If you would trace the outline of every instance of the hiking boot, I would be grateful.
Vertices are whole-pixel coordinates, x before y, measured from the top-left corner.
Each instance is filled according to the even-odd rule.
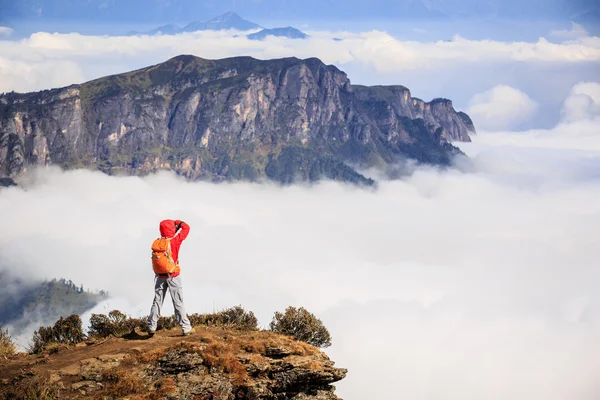
[[[188,336],[195,332],[195,329],[192,327],[189,331],[183,332],[183,336]]]
[[[148,333],[148,337],[153,337],[155,335],[155,331],[153,331],[149,330]]]

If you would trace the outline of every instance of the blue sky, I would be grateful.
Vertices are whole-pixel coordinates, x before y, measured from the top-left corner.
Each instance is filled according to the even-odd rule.
[[[22,0],[18,2],[4,0],[1,4],[5,17],[14,18],[70,19],[138,21],[186,20],[190,15],[204,20],[228,11],[233,11],[254,18],[280,18],[292,15],[305,18],[342,19],[385,18],[404,19],[427,18],[475,18],[488,17],[537,19],[560,18],[568,17],[582,19],[594,17],[598,6],[593,0],[530,0],[525,2],[516,0],[492,0],[484,2],[473,0],[374,0],[370,1],[334,0],[319,1],[315,0],[230,0],[226,1],[208,0],[203,1],[183,0],[120,0],[91,0],[87,1],[61,0]]]
[[[589,29],[596,29],[600,20],[600,7],[594,0],[552,0],[506,1],[496,0],[484,2],[469,0],[380,0],[368,1],[316,0],[294,1],[264,0],[199,1],[185,0],[132,0],[126,1],[104,0],[77,1],[73,0],[0,0],[0,23],[6,25],[16,25],[20,27],[51,27],[55,29],[76,27],[79,32],[102,27],[106,30],[122,25],[145,26],[167,23],[185,24],[193,20],[208,20],[226,12],[231,11],[262,24],[294,23],[320,29],[326,26],[350,30],[378,28],[388,30],[395,24],[409,22],[445,24],[456,20],[487,24],[488,30],[495,31],[494,25],[500,20],[527,21],[577,22],[584,25]],[[518,30],[526,33],[527,29],[522,26]]]

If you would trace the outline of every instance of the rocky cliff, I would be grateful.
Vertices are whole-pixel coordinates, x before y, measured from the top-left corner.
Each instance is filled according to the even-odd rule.
[[[427,103],[411,96],[408,89],[400,86],[378,87],[352,86],[345,73],[314,58],[303,60],[292,58],[262,61],[247,57],[212,60],[183,55],[154,66],[63,88],[23,94],[11,93],[0,95],[0,176],[14,177],[36,165],[57,165],[67,168],[97,168],[108,173],[143,174],[160,169],[172,169],[190,179],[238,179],[257,180],[266,177],[281,182],[327,178],[368,184],[373,183],[350,167],[381,167],[409,158],[426,163],[446,165],[459,150],[449,143],[453,140],[467,141],[474,128],[467,114],[455,112],[449,100],[437,99]]]
[[[131,334],[121,338],[110,338],[71,346],[55,347],[48,353],[34,356],[21,354],[0,362],[0,398],[89,399],[198,399],[231,400],[235,399],[264,400],[292,399],[297,400],[337,400],[332,384],[344,378],[348,370],[335,367],[334,362],[318,349],[305,343],[267,331],[244,332],[222,328],[198,327],[196,333],[182,338],[180,331],[161,331],[151,338],[146,335]]]

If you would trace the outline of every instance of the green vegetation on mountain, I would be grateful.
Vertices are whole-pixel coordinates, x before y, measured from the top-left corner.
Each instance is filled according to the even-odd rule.
[[[17,279],[9,279],[2,284],[3,292],[0,296],[0,324],[5,325],[10,324],[13,328],[12,334],[16,334],[31,323],[48,324],[60,318],[73,314],[81,314],[92,308],[108,295],[106,291],[90,292],[68,280],[62,279],[55,279],[37,284],[27,284]]]
[[[468,141],[475,129],[467,115],[456,112],[448,99],[435,99],[428,103],[416,98],[403,86],[353,86],[342,71],[315,58],[302,60],[293,57],[271,60],[258,60],[251,57],[236,57],[217,60],[208,60],[183,54],[159,64],[133,71],[101,78],[79,85],[34,93],[0,95],[0,176],[15,178],[23,171],[37,165],[58,165],[64,168],[93,168],[111,174],[142,175],[163,169],[172,170],[191,180],[240,180],[259,181],[266,178],[282,183],[328,179],[367,185],[374,183],[354,169],[383,168],[412,159],[421,163],[448,166],[453,155],[461,153],[450,141]]]

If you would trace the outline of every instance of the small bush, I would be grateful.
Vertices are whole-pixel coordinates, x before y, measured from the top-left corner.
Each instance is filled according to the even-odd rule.
[[[5,359],[15,354],[16,352],[16,347],[9,334],[7,330],[3,330],[0,325],[0,359]]]
[[[194,326],[205,325],[205,326],[228,327],[243,330],[258,330],[258,321],[253,312],[251,311],[246,311],[240,306],[235,306],[216,313],[206,314],[195,314],[189,315],[190,322]]]
[[[147,332],[148,317],[136,318],[131,318],[117,310],[113,310],[108,315],[100,314],[92,314],[88,331],[89,337],[104,338],[110,336],[120,337],[134,331],[137,328],[143,332]],[[197,326],[201,325],[233,328],[241,330],[258,330],[258,321],[254,314],[250,311],[246,311],[240,306],[236,306],[216,313],[208,314],[193,314],[188,316],[192,325]],[[179,326],[175,315],[169,316],[161,316],[157,323],[157,330],[170,330]]]
[[[169,330],[179,326],[179,325],[175,316],[175,315],[168,316],[170,317],[162,316],[160,317],[157,323],[157,330]]]
[[[255,316],[252,311],[247,312],[240,306],[236,306],[231,308],[224,310],[218,313],[218,314],[222,320],[223,325],[236,327],[243,330],[254,330],[258,329],[258,322]]]
[[[292,336],[296,339],[317,347],[327,347],[331,345],[331,338],[330,334],[320,319],[303,308],[288,307],[284,313],[276,312],[270,324],[271,331],[287,335]]]
[[[113,332],[113,328],[108,317],[103,314],[95,314],[93,313],[90,318],[90,326],[88,330],[88,335],[91,337],[98,337],[102,338],[107,337]]]
[[[130,318],[118,310],[112,310],[108,315],[100,314],[92,314],[90,321],[90,326],[87,333],[92,337],[103,338],[110,336],[120,337],[134,331],[135,328],[140,326],[143,322],[141,319],[136,319]]]
[[[36,354],[41,352],[47,348],[50,344],[65,344],[72,345],[82,342],[86,337],[83,331],[81,319],[78,315],[73,314],[66,318],[61,317],[52,327],[47,327],[41,326],[38,330],[34,332],[32,342],[30,345],[30,352]]]

